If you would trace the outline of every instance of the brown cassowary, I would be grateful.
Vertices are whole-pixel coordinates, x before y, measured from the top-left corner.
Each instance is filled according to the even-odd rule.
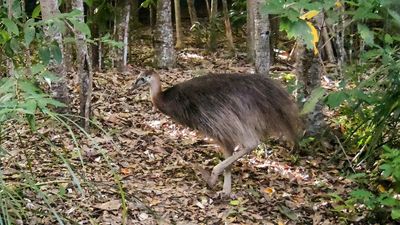
[[[296,104],[292,101],[290,95],[275,81],[265,76],[253,74],[210,74],[194,78],[162,91],[159,75],[151,70],[139,73],[134,85],[134,89],[149,83],[152,102],[155,107],[163,113],[171,117],[174,121],[198,131],[214,140],[222,147],[225,160],[214,167],[211,174],[202,172],[203,176],[210,187],[214,186],[219,175],[224,171],[223,195],[229,195],[231,191],[231,165],[240,158],[255,149],[261,141],[269,137],[284,137],[293,144],[297,143],[300,125],[300,120]]]

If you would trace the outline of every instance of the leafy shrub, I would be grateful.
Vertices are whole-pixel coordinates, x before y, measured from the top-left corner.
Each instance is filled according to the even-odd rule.
[[[368,176],[364,173],[355,174],[350,177],[364,187],[350,192],[349,197],[345,200],[341,197],[337,195],[332,195],[336,202],[334,209],[342,215],[344,219],[355,218],[361,218],[365,217],[369,219],[374,219],[378,222],[389,222],[389,218],[396,221],[400,221],[400,149],[392,149],[384,145],[384,152],[380,157],[380,161],[376,167],[376,173]],[[371,183],[371,180],[376,181]]]

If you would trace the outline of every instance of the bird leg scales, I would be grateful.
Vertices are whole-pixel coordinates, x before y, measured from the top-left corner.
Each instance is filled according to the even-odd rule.
[[[224,172],[224,176],[223,191],[222,191],[225,196],[228,196],[231,192],[231,184],[232,180],[231,173],[231,166],[230,166],[226,168],[225,168]]]

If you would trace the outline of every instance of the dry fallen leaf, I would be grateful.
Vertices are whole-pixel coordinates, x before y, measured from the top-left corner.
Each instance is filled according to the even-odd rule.
[[[97,204],[93,206],[94,208],[110,211],[117,210],[121,207],[121,203],[120,200],[113,200],[103,203]]]

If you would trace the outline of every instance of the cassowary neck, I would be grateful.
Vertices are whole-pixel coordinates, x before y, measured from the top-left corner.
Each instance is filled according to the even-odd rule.
[[[160,78],[158,74],[154,74],[151,78],[150,83],[150,93],[153,104],[156,105],[159,100],[161,92],[161,85]]]

